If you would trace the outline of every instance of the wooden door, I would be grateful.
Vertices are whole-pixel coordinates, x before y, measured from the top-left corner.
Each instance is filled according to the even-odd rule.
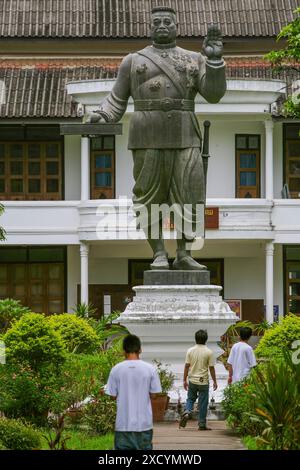
[[[286,264],[286,312],[300,315],[300,261],[287,261]]]
[[[134,295],[130,285],[108,285],[103,284],[101,285],[89,285],[89,302],[96,308],[96,312],[95,317],[99,318],[104,315],[104,304],[105,296],[110,296],[110,312],[117,311],[123,312],[128,304],[132,299]],[[80,285],[77,285],[77,302],[80,303]]]
[[[292,198],[300,198],[300,139],[298,140],[286,140],[286,158],[285,171],[290,194]]]
[[[64,263],[0,263],[0,298],[11,298],[19,300],[25,306],[29,307],[33,312],[49,314],[56,313],[64,313]]]
[[[263,299],[243,299],[242,302],[242,321],[247,320],[253,323],[259,323],[265,319],[264,307],[264,303]]]

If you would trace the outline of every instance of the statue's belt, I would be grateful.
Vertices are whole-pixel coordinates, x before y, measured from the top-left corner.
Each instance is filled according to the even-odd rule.
[[[134,103],[134,110],[137,111],[155,111],[153,110],[168,111],[175,110],[190,111],[194,112],[195,108],[194,102],[193,100],[181,99],[164,98],[162,99],[157,99],[135,100]]]

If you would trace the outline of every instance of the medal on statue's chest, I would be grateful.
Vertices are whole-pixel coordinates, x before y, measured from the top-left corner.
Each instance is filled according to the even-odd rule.
[[[194,81],[197,76],[199,72],[197,63],[193,60],[191,56],[187,54],[172,53],[162,52],[161,57],[167,60],[172,64],[174,68],[180,75],[185,76],[187,82],[186,87],[190,88],[194,86]]]

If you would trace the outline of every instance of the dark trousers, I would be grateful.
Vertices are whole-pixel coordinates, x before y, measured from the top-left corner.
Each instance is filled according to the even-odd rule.
[[[153,429],[145,431],[139,432],[131,432],[115,431],[115,437],[114,450],[152,450],[152,445]]]
[[[193,406],[198,397],[199,418],[198,419],[199,425],[203,426],[206,425],[206,420],[208,404],[209,396],[209,385],[200,385],[189,382],[188,393],[186,405],[186,409],[190,414],[193,410]]]

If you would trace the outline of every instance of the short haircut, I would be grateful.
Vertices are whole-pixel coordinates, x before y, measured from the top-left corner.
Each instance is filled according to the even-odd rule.
[[[207,331],[205,330],[198,330],[195,334],[195,340],[197,344],[205,344],[207,342],[208,336]]]
[[[126,354],[134,353],[138,354],[141,350],[141,343],[140,339],[137,336],[129,334],[130,335],[125,336],[124,340],[123,341],[123,349]]]
[[[241,327],[240,330],[239,334],[241,339],[244,340],[248,340],[252,335],[252,329],[249,327]]]
[[[158,12],[165,12],[172,13],[175,17],[176,15],[176,13],[174,9],[170,7],[166,6],[158,6],[153,8],[152,7],[151,13],[152,15]]]

